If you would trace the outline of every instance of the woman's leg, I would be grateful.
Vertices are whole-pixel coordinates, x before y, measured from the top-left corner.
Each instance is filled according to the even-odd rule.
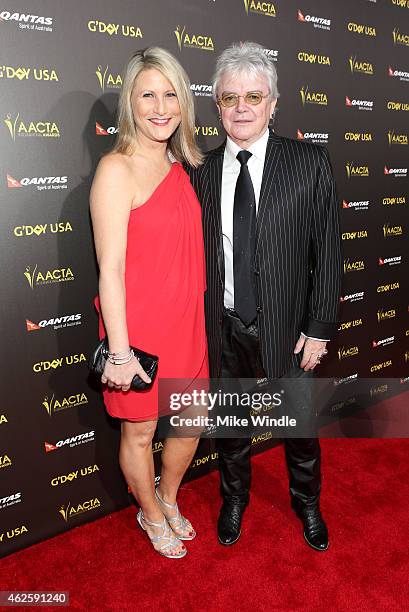
[[[184,475],[192,460],[198,444],[199,436],[193,437],[168,437],[165,442],[161,457],[162,462],[162,466],[160,483],[158,487],[158,492],[161,498],[166,502],[172,504],[176,504],[176,498],[180,483]]]
[[[123,420],[121,424],[121,439],[119,455],[119,463],[126,480],[135,498],[141,506],[144,517],[149,521],[163,523],[164,515],[155,497],[154,478],[154,467],[152,451],[152,440],[156,427],[156,421],[132,422]],[[154,527],[144,523],[146,530],[151,537],[162,534],[163,528]],[[184,549],[183,543],[171,547],[176,555]]]

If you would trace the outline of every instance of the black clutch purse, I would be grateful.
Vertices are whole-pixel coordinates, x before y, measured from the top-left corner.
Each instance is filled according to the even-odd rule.
[[[130,347],[144,370],[151,379],[151,383],[146,383],[137,375],[133,377],[130,387],[133,390],[146,390],[152,387],[157,371],[159,358],[134,347]],[[105,337],[98,345],[95,350],[91,355],[88,362],[88,366],[91,372],[96,376],[101,377],[104,370],[108,354],[108,345],[107,340]]]

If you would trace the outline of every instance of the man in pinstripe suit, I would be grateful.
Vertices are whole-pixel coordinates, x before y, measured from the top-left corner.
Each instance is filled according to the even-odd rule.
[[[338,212],[334,182],[327,151],[322,147],[279,137],[268,127],[278,98],[276,69],[260,46],[254,43],[245,43],[227,48],[218,59],[213,85],[213,93],[228,140],[207,155],[202,167],[190,171],[191,180],[202,206],[207,268],[206,319],[211,377],[224,379],[245,378],[296,378],[304,387],[300,403],[308,396],[308,382],[326,350],[326,344],[336,332],[341,274],[341,257]],[[305,540],[314,549],[322,551],[328,548],[328,532],[319,507],[321,480],[319,439],[315,437],[284,438],[292,507],[303,523]],[[216,439],[223,501],[218,523],[218,538],[223,545],[233,544],[240,537],[242,516],[249,501],[251,439],[246,437]]]

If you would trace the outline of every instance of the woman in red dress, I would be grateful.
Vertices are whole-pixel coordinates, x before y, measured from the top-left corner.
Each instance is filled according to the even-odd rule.
[[[120,466],[131,490],[141,506],[136,520],[147,533],[155,549],[165,557],[180,558],[187,553],[182,540],[192,540],[196,533],[190,522],[181,515],[176,502],[177,492],[182,478],[193,457],[199,436],[167,438],[163,446],[161,481],[155,491],[152,440],[158,420],[158,378],[183,379],[188,383],[208,377],[207,349],[204,318],[205,266],[200,206],[181,163],[197,166],[202,160],[194,138],[194,110],[188,77],[176,59],[164,49],[152,47],[134,54],[126,69],[119,104],[119,129],[115,147],[99,163],[92,187],[90,201],[95,244],[99,267],[99,296],[94,300],[99,313],[100,338],[107,336],[110,354],[102,377],[104,402],[109,415],[121,419]],[[158,376],[149,391],[139,392],[128,389],[135,373],[147,382],[151,381],[129,349],[130,345],[159,356]]]

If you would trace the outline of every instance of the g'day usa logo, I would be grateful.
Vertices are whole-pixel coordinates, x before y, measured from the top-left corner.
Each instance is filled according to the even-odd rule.
[[[26,13],[21,13],[8,10],[4,10],[0,12],[0,24],[3,23],[17,26],[20,30],[34,30],[48,32],[53,32],[53,18],[51,17],[42,16]]]
[[[20,179],[17,179],[10,174],[6,174],[7,186],[10,189],[28,188],[35,189],[39,191],[50,190],[56,190],[67,189],[68,176],[51,176],[29,177],[24,177]]]
[[[66,447],[72,448],[86,443],[95,441],[95,430],[90,430],[90,431],[78,434],[59,440],[55,443],[51,443],[47,441],[44,442],[44,448],[46,453],[47,453]]]
[[[26,318],[26,326],[27,332],[35,331],[48,328],[54,330],[81,325],[81,319],[82,315],[79,313],[75,314],[60,316],[42,320],[36,323]]]

